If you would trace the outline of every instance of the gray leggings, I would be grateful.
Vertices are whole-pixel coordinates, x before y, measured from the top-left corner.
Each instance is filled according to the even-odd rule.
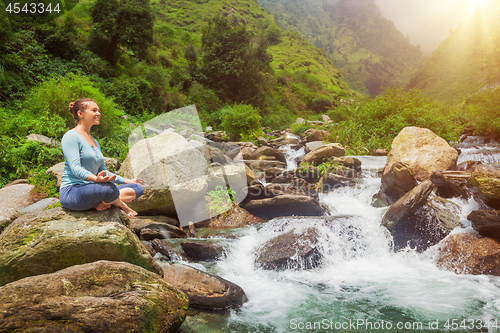
[[[140,197],[143,193],[143,189],[141,185],[135,183],[129,184],[124,184],[117,186],[113,183],[107,182],[105,183],[92,183],[80,185],[74,185],[66,186],[60,189],[60,202],[63,207],[72,210],[87,210],[95,207],[102,201],[109,203],[115,201],[119,196],[119,190],[123,188],[132,188],[136,194],[136,199]]]

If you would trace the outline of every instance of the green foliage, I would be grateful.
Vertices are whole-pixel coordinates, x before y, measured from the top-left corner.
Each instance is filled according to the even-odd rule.
[[[91,17],[93,22],[89,44],[89,48],[111,64],[115,65],[121,52],[122,48],[126,48],[141,59],[145,58],[147,48],[153,43],[153,18],[149,0],[96,0],[91,10]]]
[[[493,136],[500,140],[500,89],[487,89],[481,92],[469,96],[460,107],[464,120],[472,124],[475,132],[479,134]]]
[[[290,127],[292,133],[296,135],[301,135],[310,128],[312,127],[310,126],[305,124],[301,124],[295,123]]]
[[[346,149],[346,154],[368,154],[377,148],[389,149],[392,141],[403,128],[409,126],[415,126],[428,128],[448,141],[457,140],[463,129],[462,121],[456,108],[452,108],[423,96],[421,92],[414,90],[407,91],[400,89],[389,89],[387,93],[376,98],[354,103],[343,103],[335,109],[327,112],[331,119],[337,123],[331,130],[330,141],[341,143]]]
[[[36,186],[29,192],[34,195],[40,199],[51,197],[59,198],[59,193],[58,189],[55,185],[54,179],[53,181],[50,175],[45,174],[47,168],[40,165],[36,167],[34,172],[30,175],[28,179],[28,183]],[[54,207],[58,207],[55,204]]]
[[[208,207],[210,215],[214,217],[216,216],[229,214],[231,209],[234,205],[234,197],[235,193],[230,187],[224,188],[218,185],[214,191],[208,191],[206,198],[208,203]]]
[[[261,117],[258,110],[250,105],[238,104],[228,109],[222,122],[222,126],[227,134],[228,134],[231,140],[240,141],[252,141],[262,133],[261,126]]]

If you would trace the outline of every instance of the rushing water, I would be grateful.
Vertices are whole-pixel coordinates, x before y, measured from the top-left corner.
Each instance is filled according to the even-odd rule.
[[[181,330],[186,332],[497,332],[496,325],[500,312],[500,278],[491,276],[460,275],[437,268],[433,260],[432,249],[421,255],[410,249],[393,253],[391,234],[379,224],[385,208],[375,208],[370,205],[372,195],[378,191],[380,184],[376,171],[382,168],[385,161],[385,157],[362,157],[365,173],[358,185],[351,188],[341,188],[320,196],[320,201],[330,207],[333,215],[341,217],[335,224],[328,224],[321,218],[315,217],[275,219],[262,226],[240,229],[244,236],[232,242],[228,257],[208,267],[209,271],[237,284],[245,290],[249,300],[238,310],[226,314],[198,313],[188,317]],[[319,268],[308,270],[269,271],[254,267],[255,252],[268,240],[290,230],[300,233],[303,228],[316,227],[320,235],[318,249],[323,254],[322,264]],[[462,208],[462,228],[458,228],[452,232],[473,232],[466,218],[467,214],[478,206],[476,202],[454,199]]]

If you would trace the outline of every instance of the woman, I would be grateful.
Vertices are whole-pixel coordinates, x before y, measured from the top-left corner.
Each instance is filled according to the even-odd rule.
[[[130,217],[137,215],[135,211],[129,208],[126,204],[141,196],[143,191],[144,180],[137,178],[132,180],[121,177],[109,172],[106,168],[99,144],[90,134],[91,127],[99,124],[101,114],[98,105],[91,99],[79,99],[69,105],[69,110],[77,123],[76,127],[66,132],[61,141],[61,145],[65,160],[65,165],[60,188],[60,201],[62,206],[71,210],[86,210],[94,208],[100,211],[108,208],[112,205],[119,207]],[[122,184],[118,186],[111,182]]]

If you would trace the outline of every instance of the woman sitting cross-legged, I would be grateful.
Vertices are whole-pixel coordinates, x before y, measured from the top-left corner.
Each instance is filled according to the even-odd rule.
[[[72,210],[86,210],[94,208],[100,211],[108,208],[112,205],[120,207],[130,218],[138,214],[130,208],[126,204],[141,196],[143,191],[144,180],[137,178],[130,180],[109,172],[106,168],[99,144],[90,134],[91,127],[100,123],[100,110],[96,102],[91,99],[80,99],[70,104],[69,109],[77,123],[76,127],[66,132],[61,141],[61,145],[65,160],[65,165],[60,188],[60,202],[63,207]],[[116,186],[113,182],[123,185]]]

